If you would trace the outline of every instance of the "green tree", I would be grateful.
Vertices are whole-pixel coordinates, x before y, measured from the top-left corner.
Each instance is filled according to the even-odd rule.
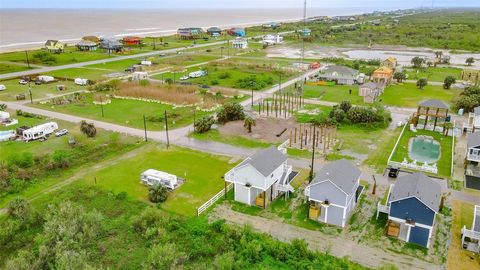
[[[227,102],[221,106],[217,112],[217,119],[219,123],[223,124],[230,121],[243,120],[245,117],[245,115],[243,107],[241,104],[233,102]]]
[[[447,136],[448,136],[449,132],[449,130],[453,129],[454,127],[453,123],[451,122],[445,122],[443,125],[444,131],[444,135]]]
[[[214,123],[214,120],[212,116],[205,116],[195,121],[194,125],[194,129],[196,133],[204,133],[209,131]]]
[[[412,58],[411,61],[412,64],[414,68],[421,68],[424,63],[425,63],[425,59],[421,57],[415,56],[417,57]]]
[[[398,71],[394,73],[393,78],[394,79],[399,83],[403,82],[402,81],[407,79],[407,77],[405,73],[404,72],[400,72]]]
[[[159,184],[155,184],[155,185],[149,187],[148,190],[148,196],[150,201],[154,203],[157,203],[166,201],[168,197],[169,193],[168,189],[163,185]]]
[[[252,117],[248,116],[246,118],[245,116],[244,122],[244,126],[248,131],[248,133],[251,133],[252,131],[252,127],[255,126],[256,126],[256,121]]]
[[[352,105],[350,101],[342,101],[340,104],[339,108],[345,112],[346,114],[352,107]]]
[[[30,215],[31,210],[29,202],[26,199],[17,197],[10,201],[7,206],[7,211],[10,216],[23,220],[27,220]]]
[[[470,57],[465,60],[467,61],[465,61],[468,66],[471,66],[475,61],[476,60],[472,57]]]
[[[84,120],[82,120],[80,124],[80,128],[81,132],[85,134],[88,137],[92,138],[96,136],[96,133],[97,131],[94,124],[92,123],[88,123]]]
[[[447,76],[444,80],[443,87],[445,89],[450,89],[451,85],[455,83],[456,81],[455,77],[451,76]]]
[[[422,78],[418,80],[416,84],[416,85],[419,89],[423,89],[424,87],[428,85],[428,83],[427,79],[423,78]]]

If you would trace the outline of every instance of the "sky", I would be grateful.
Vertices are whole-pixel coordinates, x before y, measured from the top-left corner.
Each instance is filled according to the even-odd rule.
[[[142,8],[146,9],[151,8],[241,8],[288,8],[303,6],[303,0],[243,0],[239,1],[229,0],[0,0],[0,8]],[[480,7],[480,0],[307,0],[309,7],[313,8],[320,7],[326,7],[330,8],[341,7],[368,7],[385,9],[430,7],[433,1],[435,7]]]

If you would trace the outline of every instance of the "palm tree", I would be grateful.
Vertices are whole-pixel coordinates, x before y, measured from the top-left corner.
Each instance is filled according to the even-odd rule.
[[[454,126],[452,122],[446,122],[443,124],[444,132],[445,136],[448,136],[449,132],[449,130],[454,128]]]
[[[413,58],[412,57],[411,63],[412,63],[414,68],[419,68],[421,67],[424,62],[425,64],[425,59],[417,56]]]
[[[475,61],[476,60],[472,57],[470,57],[466,59],[466,64],[469,66],[471,66]]]
[[[83,133],[88,137],[92,138],[96,136],[96,132],[97,132],[94,124],[92,123],[88,123],[84,120],[83,119],[80,123],[80,129],[82,133]]]
[[[244,122],[244,126],[248,131],[248,133],[251,133],[252,131],[252,126],[256,126],[256,122],[253,118],[248,116],[248,117],[245,118]]]
[[[428,82],[427,79],[423,78],[422,78],[418,80],[416,84],[417,87],[421,89],[423,89],[426,85],[427,87]]]
[[[167,188],[164,186],[159,184],[155,184],[157,185],[150,186],[148,192],[148,196],[150,201],[154,203],[162,202],[166,201],[167,198],[169,194]]]

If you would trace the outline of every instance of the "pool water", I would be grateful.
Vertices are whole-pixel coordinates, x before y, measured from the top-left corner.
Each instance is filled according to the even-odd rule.
[[[415,137],[411,139],[410,145],[409,154],[410,159],[415,160],[422,163],[426,162],[429,163],[433,163],[437,161],[440,157],[440,143],[435,140],[431,138]]]

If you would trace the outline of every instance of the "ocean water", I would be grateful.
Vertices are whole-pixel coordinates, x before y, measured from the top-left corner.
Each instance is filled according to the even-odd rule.
[[[14,50],[24,48],[41,46],[48,39],[56,39],[68,42],[73,42],[86,35],[109,36],[137,35],[141,36],[173,34],[179,27],[205,27],[216,26],[221,27],[244,26],[274,21],[300,20],[303,15],[303,10],[300,6],[298,9],[204,9],[200,10],[178,9],[173,10],[151,9],[147,10],[103,9],[92,10],[88,9],[0,9],[0,51]],[[374,11],[372,8],[360,8],[317,8],[308,10],[308,16],[326,15],[331,16],[357,14]]]

